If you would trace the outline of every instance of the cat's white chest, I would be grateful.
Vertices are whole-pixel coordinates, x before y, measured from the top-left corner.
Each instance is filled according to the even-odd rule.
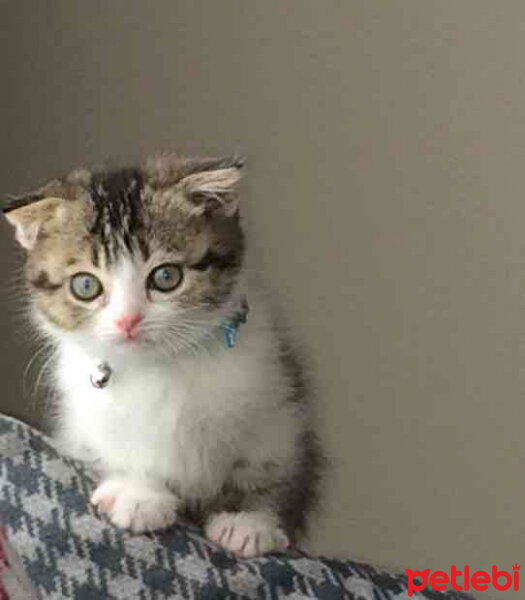
[[[212,393],[212,386],[207,386],[192,372],[161,361],[130,363],[114,369],[107,386],[100,390],[91,384],[90,376],[96,366],[93,361],[77,351],[69,352],[63,356],[59,371],[61,387],[65,393],[63,422],[67,436],[74,442],[83,444],[111,470],[131,472],[138,477],[156,477],[174,482],[185,495],[200,496],[214,493],[222,482],[227,461],[227,448],[222,449],[218,436],[214,435],[213,412],[207,414],[205,419],[199,417],[198,408],[207,393]]]

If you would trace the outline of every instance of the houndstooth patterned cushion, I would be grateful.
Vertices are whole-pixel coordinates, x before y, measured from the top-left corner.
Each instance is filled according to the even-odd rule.
[[[90,474],[82,465],[59,454],[47,438],[30,427],[10,418],[0,416],[0,513],[9,540],[22,558],[27,573],[42,599],[110,600],[119,599],[158,600],[167,598],[196,599],[237,599],[282,598],[296,600],[308,598],[366,600],[407,600],[406,578],[379,571],[367,565],[323,558],[316,559],[298,555],[239,560],[205,540],[191,527],[177,526],[162,534],[134,536],[115,528],[96,516],[88,501],[93,484]],[[467,597],[456,593],[429,592],[427,597],[437,599]],[[411,597],[416,600],[424,597],[416,593]]]

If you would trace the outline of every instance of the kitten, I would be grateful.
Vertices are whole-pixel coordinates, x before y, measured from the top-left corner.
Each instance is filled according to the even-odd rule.
[[[238,209],[241,162],[234,160],[196,160],[167,155],[150,160],[141,168],[102,172],[76,171],[61,180],[53,180],[36,193],[11,199],[4,211],[27,255],[25,273],[35,324],[55,344],[57,355],[54,381],[60,393],[57,435],[68,453],[96,463],[103,476],[90,501],[116,525],[138,533],[165,528],[187,513],[202,523],[206,538],[243,557],[288,549],[305,528],[307,513],[313,505],[323,462],[310,421],[308,404],[297,368],[274,326],[263,298],[247,284],[243,267],[244,241]]]

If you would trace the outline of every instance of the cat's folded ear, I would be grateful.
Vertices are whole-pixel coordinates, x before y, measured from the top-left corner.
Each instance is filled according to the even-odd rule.
[[[7,220],[15,229],[16,238],[20,245],[27,250],[33,249],[36,243],[43,224],[54,216],[62,203],[64,202],[62,198],[50,197],[46,194],[39,192],[33,193],[21,196],[8,196],[4,203],[2,210]]]
[[[215,165],[211,164],[208,168],[191,173],[183,177],[176,185],[176,190],[182,193],[188,203],[193,214],[203,214],[218,211],[227,216],[233,216],[238,210],[239,183],[241,179],[241,170],[244,163],[240,160],[234,160],[227,162],[219,162]]]

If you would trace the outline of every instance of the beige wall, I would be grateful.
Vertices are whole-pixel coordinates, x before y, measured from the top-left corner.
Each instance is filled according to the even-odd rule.
[[[35,1],[14,0],[0,4],[2,79],[2,190],[18,191],[78,163],[110,157],[132,157],[161,147],[222,153],[238,148],[250,157],[245,210],[258,266],[263,267],[280,305],[311,355],[318,386],[323,435],[336,466],[327,484],[325,513],[314,533],[315,550],[406,567],[450,568],[452,563],[480,568],[522,561],[525,544],[525,440],[522,429],[525,416],[525,3],[520,0],[286,1]],[[19,382],[24,367],[11,349],[18,330],[3,322],[1,366],[7,393],[3,400],[7,409],[22,415]],[[4,278],[11,272],[11,253],[2,247]]]

